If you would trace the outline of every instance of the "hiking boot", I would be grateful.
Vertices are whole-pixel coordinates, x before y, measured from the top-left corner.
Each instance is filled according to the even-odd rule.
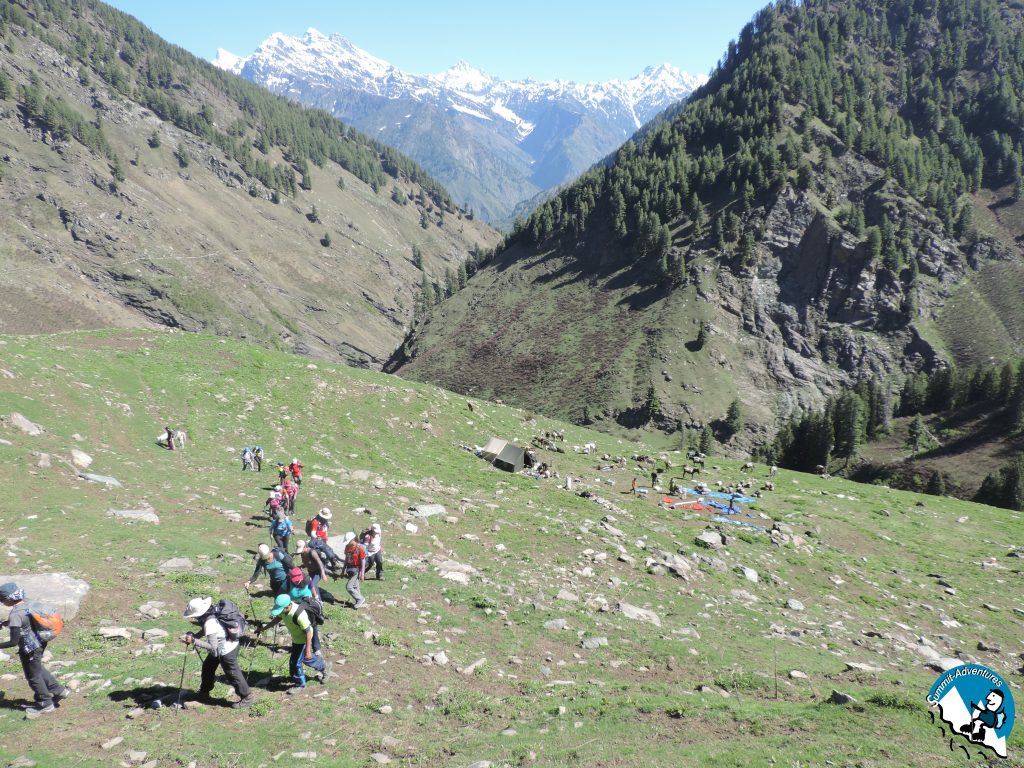
[[[365,606],[367,600],[363,599],[359,599],[353,606],[356,610],[360,609]]]
[[[251,706],[255,701],[255,696],[251,693],[231,705],[234,709],[245,709]]]
[[[35,704],[37,705],[25,708],[25,718],[33,718],[40,715],[54,712],[56,709],[52,701],[48,701],[44,704]]]
[[[307,688],[303,685],[301,686],[295,686],[287,690],[285,694],[295,696],[297,695],[301,695],[305,693],[305,688]]]
[[[73,692],[70,688],[64,687],[58,692],[53,694],[52,699],[55,702],[59,702],[64,700],[68,698]]]
[[[317,680],[322,684],[326,684],[328,677],[332,674],[333,666],[332,662],[325,661],[325,665],[323,670],[317,673]]]

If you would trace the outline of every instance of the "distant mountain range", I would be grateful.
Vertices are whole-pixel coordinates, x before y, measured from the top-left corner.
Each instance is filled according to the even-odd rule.
[[[491,222],[507,222],[519,206],[572,179],[626,141],[638,128],[668,107],[684,99],[706,80],[666,64],[648,68],[632,79],[589,83],[499,80],[462,61],[440,74],[412,75],[358,48],[339,34],[327,36],[312,28],[301,38],[276,33],[267,38],[251,56],[240,57],[221,49],[213,64],[305,104],[319,107],[416,159],[450,191],[454,198]]]

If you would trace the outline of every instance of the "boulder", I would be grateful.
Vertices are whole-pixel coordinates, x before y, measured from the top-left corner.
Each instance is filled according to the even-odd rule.
[[[556,599],[566,601],[573,602],[577,602],[579,599],[578,595],[568,590],[564,589],[560,589],[556,596]]]
[[[187,570],[191,570],[195,567],[193,563],[189,558],[185,558],[172,558],[160,564],[159,569],[162,572],[166,572]]]
[[[446,515],[446,510],[444,506],[439,504],[422,504],[409,508],[407,513],[415,517],[426,518],[437,515]]]
[[[30,600],[38,600],[58,610],[65,621],[72,619],[76,616],[81,602],[91,588],[87,583],[63,573],[50,573],[48,574],[32,574],[0,575],[0,583],[14,582],[21,586]],[[5,620],[9,614],[9,608],[0,605],[0,619]]]
[[[122,484],[115,478],[91,473],[81,472],[77,475],[82,479],[114,487],[122,487]]]
[[[145,508],[133,510],[120,510],[110,509],[107,514],[113,516],[132,521],[138,521],[159,524],[160,521],[158,515],[152,507],[145,507]]]
[[[450,560],[441,563],[437,566],[438,574],[444,579],[465,585],[469,584],[470,577],[479,573],[471,566],[454,561]]]
[[[92,464],[93,460],[91,456],[84,452],[76,448],[70,448],[70,454],[72,463],[77,467],[81,469],[87,469]]]
[[[846,671],[852,671],[876,673],[884,671],[882,668],[874,665],[864,663],[852,662],[846,662]]]
[[[629,619],[651,623],[658,627],[661,627],[661,621],[657,614],[653,611],[635,606],[625,602],[618,602],[618,611]]]
[[[15,428],[30,436],[37,436],[43,434],[46,430],[40,425],[34,423],[18,412],[13,412],[2,419],[5,425]]]
[[[666,569],[684,580],[689,580],[694,574],[694,569],[690,562],[680,555],[664,551],[659,551],[652,557],[648,558],[647,563],[648,568],[652,569],[660,567]]]
[[[50,454],[42,452],[34,455],[37,456],[36,467],[42,469],[50,469],[52,465]]]
[[[582,648],[589,650],[593,650],[602,647],[608,646],[608,641],[607,637],[599,636],[601,637],[592,637],[583,639],[581,643]]]
[[[755,584],[759,582],[759,574],[755,569],[744,566],[738,566],[735,570],[739,573],[748,581]]]
[[[543,625],[544,629],[551,630],[562,630],[567,628],[567,620],[562,618],[545,621]]]
[[[848,694],[840,692],[837,690],[833,689],[830,697],[828,700],[832,704],[843,705],[855,703],[858,701],[854,697]]]
[[[694,543],[698,546],[708,549],[715,550],[722,549],[725,545],[725,538],[720,532],[713,530],[706,530],[695,538]]]
[[[804,604],[800,601],[794,598],[787,599],[786,606],[787,608],[794,611],[801,611],[805,610]]]

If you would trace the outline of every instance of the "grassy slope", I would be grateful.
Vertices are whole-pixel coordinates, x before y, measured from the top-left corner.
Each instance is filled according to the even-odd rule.
[[[48,428],[35,439],[4,428],[0,454],[3,479],[25,503],[2,510],[4,573],[57,566],[91,582],[93,589],[65,637],[51,647],[67,675],[98,675],[111,685],[73,698],[46,725],[46,739],[16,711],[28,689],[16,674],[0,704],[0,757],[29,753],[42,765],[108,765],[131,747],[166,765],[253,766],[294,751],[315,751],[332,766],[366,765],[368,753],[381,749],[402,765],[468,765],[476,760],[555,766],[718,766],[807,765],[936,766],[954,761],[921,704],[935,675],[910,648],[925,635],[947,656],[959,651],[991,666],[1019,686],[1021,562],[1006,556],[1021,534],[1019,513],[781,471],[777,490],[762,502],[764,515],[790,523],[806,543],[774,547],[763,534],[741,533],[721,555],[726,570],[705,569],[690,582],[645,572],[643,548],[689,552],[706,521],[623,495],[632,471],[599,473],[590,458],[570,453],[551,457],[560,472],[574,472],[586,486],[614,477],[598,491],[621,507],[610,524],[626,534],[620,539],[599,525],[604,509],[545,482],[499,473],[457,446],[497,435],[524,440],[554,422],[529,423],[517,409],[478,402],[471,413],[462,398],[431,387],[358,370],[315,368],[306,360],[210,337],[138,331],[0,339],[2,415],[17,410]],[[390,578],[365,585],[371,606],[360,614],[331,606],[327,647],[341,676],[322,697],[295,700],[262,690],[252,715],[216,707],[200,712],[149,711],[135,720],[123,716],[160,681],[174,688],[182,661],[172,640],[162,652],[141,655],[142,641],[102,641],[96,634],[101,624],[185,630],[178,615],[187,597],[210,591],[244,603],[250,553],[267,535],[259,511],[268,477],[239,473],[238,449],[261,442],[272,460],[301,456],[307,470],[299,517],[325,503],[335,509],[339,530],[383,522]],[[57,458],[77,443],[94,457],[93,471],[118,477],[125,487],[111,490],[76,479]],[[459,522],[419,521],[419,533],[406,533],[404,509],[423,501],[443,502]],[[653,608],[661,617],[661,629],[594,608],[599,597]],[[165,421],[183,426],[192,438],[188,450],[170,455],[152,443]],[[467,588],[440,579],[432,566],[451,556],[480,570]],[[119,523],[105,512],[148,503],[161,514],[160,527]],[[631,454],[635,446],[568,425],[566,445],[594,439],[602,452]],[[172,556],[189,556],[214,576],[161,576],[156,566]],[[148,599],[166,600],[172,613],[157,621],[141,620],[133,610]],[[849,708],[825,703],[833,687],[854,694],[861,703]],[[286,665],[260,647],[255,676]],[[422,655],[443,647],[452,659],[448,667],[424,666]],[[724,460],[708,479],[741,477],[739,465]],[[846,660],[878,664],[881,673],[844,672]],[[579,635],[608,637],[608,648],[580,649]],[[760,571],[756,586],[732,571],[739,563]],[[34,450],[54,454],[53,469],[36,469]],[[488,661],[469,677],[454,670],[484,656]],[[543,621],[565,617],[569,630],[544,630]],[[1016,765],[1024,743],[1018,729],[1010,744]],[[126,740],[108,754],[98,746],[118,734]],[[582,597],[578,604],[555,598],[563,587]],[[782,607],[791,596],[807,605],[799,614]],[[221,509],[239,510],[243,523],[228,523]],[[197,685],[197,662],[190,661],[188,685]],[[957,593],[946,593],[935,575],[948,579]],[[809,680],[789,680],[793,668],[809,674]],[[979,639],[1003,651],[976,651]],[[942,626],[947,614],[963,626]],[[374,517],[349,511],[364,505]]]
[[[249,195],[250,180],[220,150],[177,128],[111,90],[96,76],[83,86],[76,71],[43,42],[8,36],[2,64],[17,86],[37,74],[47,93],[63,99],[88,119],[99,112],[106,137],[122,161],[125,180],[114,184],[109,163],[73,141],[60,145],[42,141],[39,130],[25,127],[14,100],[0,101],[0,177],[0,220],[8,223],[0,250],[0,332],[19,333],[168,323],[337,360],[380,363],[403,340],[423,274],[412,262],[412,246],[420,246],[428,276],[443,283],[446,268],[455,269],[474,245],[493,246],[498,234],[482,223],[449,213],[440,226],[434,209],[426,229],[420,226],[420,206],[395,204],[390,198],[393,186],[414,198],[417,186],[392,179],[377,192],[332,162],[311,170],[313,188],[273,204],[260,186],[260,198]],[[221,128],[239,118],[238,108],[199,80],[182,99],[197,109],[201,100],[210,106]],[[180,168],[173,154],[180,144],[192,158],[187,168]],[[153,132],[160,134],[161,146],[151,149],[146,141]],[[266,159],[275,165],[284,162],[275,148]],[[320,244],[325,232],[332,236],[330,248]],[[315,205],[320,221],[307,219]]]

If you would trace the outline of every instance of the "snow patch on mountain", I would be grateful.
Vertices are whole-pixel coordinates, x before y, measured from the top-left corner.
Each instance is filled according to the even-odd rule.
[[[490,120],[489,112],[512,126],[520,141],[531,134],[537,125],[521,113],[544,103],[559,102],[616,119],[625,117],[636,129],[662,109],[681,100],[706,81],[707,77],[687,74],[668,64],[650,67],[632,79],[581,83],[571,81],[499,80],[462,60],[440,74],[410,74],[359,48],[339,34],[325,35],[312,27],[300,38],[276,32],[262,42],[251,56],[242,58],[221,49],[212,63],[277,90],[293,91],[298,84],[315,90],[348,88],[392,99],[407,98],[431,102],[480,119]]]

